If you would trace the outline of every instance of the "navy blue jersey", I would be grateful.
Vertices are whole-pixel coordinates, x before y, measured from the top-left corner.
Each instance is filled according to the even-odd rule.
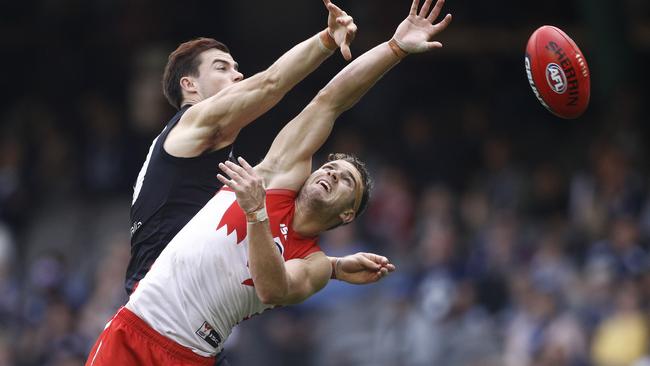
[[[131,210],[131,258],[127,269],[125,285],[127,293],[131,294],[135,286],[146,274],[155,260],[170,241],[214,195],[223,186],[216,177],[219,171],[218,164],[228,159],[231,152],[230,146],[192,158],[180,158],[172,156],[164,150],[163,145],[170,131],[178,122],[189,106],[184,106],[168,123],[159,136],[153,141],[135,184]]]

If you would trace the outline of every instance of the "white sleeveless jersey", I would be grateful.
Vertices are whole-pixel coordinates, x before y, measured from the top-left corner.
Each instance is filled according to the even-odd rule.
[[[272,307],[261,302],[255,292],[248,267],[248,245],[245,215],[237,203],[234,192],[224,186],[171,241],[158,258],[145,277],[141,280],[125,306],[159,333],[203,356],[214,356],[220,352],[233,327],[241,321]],[[285,260],[305,257],[320,250],[316,238],[301,237],[291,229],[295,205],[296,192],[285,190],[267,190],[266,204],[271,230],[274,240]]]

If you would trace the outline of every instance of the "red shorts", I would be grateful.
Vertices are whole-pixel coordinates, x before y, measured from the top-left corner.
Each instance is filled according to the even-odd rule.
[[[86,362],[85,366],[113,366],[117,365],[124,366],[153,365],[194,366],[215,366],[215,357],[203,357],[195,353],[190,349],[180,345],[157,332],[135,314],[125,308],[121,308],[109,323],[108,327],[102,332],[92,349]]]

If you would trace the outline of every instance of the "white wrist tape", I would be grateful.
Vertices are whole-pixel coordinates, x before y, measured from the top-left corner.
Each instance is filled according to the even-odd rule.
[[[246,213],[247,222],[250,223],[254,223],[261,222],[267,220],[268,220],[268,215],[265,206],[263,206],[263,207],[251,213]]]

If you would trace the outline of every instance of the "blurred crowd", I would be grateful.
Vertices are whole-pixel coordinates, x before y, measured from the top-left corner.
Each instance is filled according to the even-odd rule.
[[[649,48],[640,48],[613,58],[605,56],[616,46],[583,47],[592,68],[594,87],[590,109],[577,121],[563,121],[551,116],[534,98],[524,77],[522,49],[498,52],[481,59],[470,57],[451,40],[451,52],[405,60],[339,121],[318,162],[330,151],[353,152],[366,160],[377,184],[368,211],[352,225],[340,227],[321,237],[321,248],[334,257],[365,250],[385,254],[397,265],[397,271],[375,285],[353,286],[334,281],[304,304],[273,310],[242,323],[227,342],[226,353],[232,365],[508,366],[650,366],[650,175],[648,153],[650,98],[644,84]],[[149,36],[164,27],[163,14],[154,14],[159,23],[142,23],[115,10],[102,17],[126,21],[110,31],[123,37],[114,45],[106,36],[91,44],[86,66],[78,50],[23,61],[30,65],[48,61],[57,65],[56,72],[46,68],[35,71],[29,84],[35,86],[4,99],[0,127],[0,366],[82,366],[92,344],[116,309],[127,301],[122,282],[129,257],[129,206],[133,183],[150,143],[173,112],[164,102],[159,81],[166,57],[176,44],[146,43]],[[290,94],[274,111],[243,131],[235,147],[249,162],[260,158],[277,131],[343,63],[336,60]],[[247,75],[271,62],[289,43],[283,42],[280,50],[260,43],[261,55],[245,54],[235,44],[233,53]],[[370,48],[380,38],[377,28],[361,36],[354,52]],[[59,10],[64,27],[56,29],[64,39],[78,13]],[[46,16],[53,3],[44,1],[39,17],[47,25],[56,21]],[[361,23],[375,10],[356,9]],[[149,8],[135,1],[135,15]],[[120,56],[107,51],[112,46],[125,52]],[[89,2],[100,11],[109,3]],[[128,34],[140,34],[130,47]],[[233,1],[226,10],[243,10]],[[78,11],[90,16],[94,12],[82,7]],[[626,1],[644,10],[641,1]],[[98,34],[93,25],[88,25],[89,34]],[[45,56],[54,44],[39,50]],[[397,23],[381,17],[378,23]],[[641,74],[628,72],[636,66]]]
[[[334,151],[352,151],[367,159],[377,184],[369,211],[354,225],[341,227],[323,236],[320,243],[328,255],[338,256],[359,251],[373,251],[389,256],[399,270],[378,284],[361,287],[334,282],[303,305],[274,310],[243,323],[228,342],[227,353],[233,365],[316,365],[583,366],[650,365],[650,260],[648,242],[650,238],[650,181],[644,163],[643,131],[635,128],[635,119],[642,120],[643,103],[626,103],[628,123],[599,123],[608,113],[578,122],[578,132],[588,124],[608,131],[580,141],[553,136],[536,159],[527,150],[538,145],[518,135],[493,134],[488,107],[479,102],[466,104],[454,121],[411,109],[403,118],[393,122],[396,131],[375,131],[372,142],[350,124],[336,132],[327,148]],[[13,113],[21,122],[3,132],[0,159],[0,326],[0,365],[80,365],[107,320],[126,299],[122,283],[129,254],[128,228],[129,182],[137,170],[123,159],[130,150],[117,132],[118,117],[106,100],[90,97],[80,105],[87,131],[79,132],[86,144],[71,143],[70,130],[58,130],[54,113],[37,104],[14,106]],[[346,119],[362,118],[363,109]],[[636,99],[631,95],[622,95],[624,102]]]

